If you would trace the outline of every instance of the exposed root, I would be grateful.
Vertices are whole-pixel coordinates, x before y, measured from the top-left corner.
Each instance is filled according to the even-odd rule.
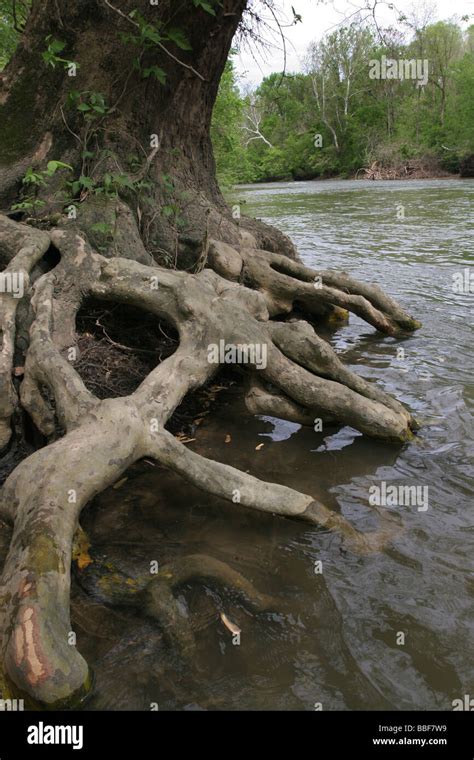
[[[343,311],[353,312],[382,332],[391,335],[416,330],[422,325],[408,314],[377,285],[356,281],[345,273],[328,270],[314,270],[285,256],[269,251],[243,247],[238,251],[223,243],[213,240],[210,247],[212,267],[223,276],[235,280],[244,280],[245,284],[260,291],[264,296],[271,317],[291,313],[296,302],[310,314],[327,319]]]
[[[16,389],[13,385],[13,366],[15,355],[16,317],[17,308],[24,294],[28,289],[30,272],[49,247],[50,239],[47,234],[13,222],[0,214],[0,259],[7,262],[1,275],[2,283],[0,290],[0,334],[1,340],[0,363],[0,451],[8,444],[11,436],[11,417],[18,402]]]
[[[32,323],[20,397],[22,406],[51,443],[24,460],[9,476],[0,494],[0,516],[15,526],[0,585],[0,659],[12,687],[47,705],[63,704],[88,690],[90,681],[87,664],[70,640],[69,596],[72,546],[81,510],[98,492],[117,481],[131,464],[144,457],[153,457],[208,493],[217,494],[232,503],[340,531],[348,546],[359,552],[379,547],[388,534],[361,536],[348,522],[308,496],[281,485],[268,483],[188,450],[164,428],[185,395],[209,382],[220,367],[209,359],[209,347],[223,342],[232,346],[260,344],[266,351],[265,367],[251,357],[247,363],[249,408],[307,423],[316,417],[348,424],[369,435],[400,442],[409,439],[414,423],[408,411],[398,402],[344,368],[332,349],[304,322],[270,323],[269,316],[290,311],[297,302],[313,314],[329,316],[348,308],[390,334],[416,327],[415,322],[378,289],[330,272],[321,273],[323,286],[314,289],[315,272],[275,254],[248,248],[224,249],[213,241],[208,248],[208,268],[194,274],[148,266],[129,259],[100,257],[81,235],[69,229],[55,229],[49,234],[24,228],[0,217],[0,231],[11,268],[26,272],[53,241],[62,258],[54,270],[41,276],[30,291]],[[180,337],[176,350],[150,371],[135,390],[122,397],[100,399],[82,380],[75,365],[76,315],[86,297],[136,307],[172,325]],[[180,566],[173,564],[146,590],[146,609],[186,643],[173,597],[173,586],[198,574],[225,580],[258,603],[265,601],[243,578],[215,561],[193,556]],[[6,441],[14,396],[11,391],[15,304],[6,298],[2,363],[2,441]],[[253,287],[238,284],[242,279]]]
[[[195,648],[195,640],[190,620],[182,611],[174,594],[183,585],[210,582],[214,585],[225,587],[236,593],[253,609],[258,612],[277,608],[277,602],[270,597],[261,593],[243,576],[225,563],[210,556],[198,554],[185,556],[162,565],[155,577],[149,573],[133,577],[129,577],[109,562],[102,561],[94,554],[81,570],[80,562],[76,563],[76,576],[81,586],[95,599],[102,603],[116,607],[129,607],[139,610],[156,621],[162,630],[165,637],[170,644],[177,647],[181,655],[189,657]]]

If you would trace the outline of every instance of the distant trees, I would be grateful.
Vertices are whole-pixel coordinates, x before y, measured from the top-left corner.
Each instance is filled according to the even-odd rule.
[[[330,133],[334,147],[339,154],[343,151],[358,105],[371,84],[368,78],[368,61],[374,45],[374,39],[370,30],[355,23],[337,30],[319,42],[310,45],[308,72],[311,82],[312,93],[315,99],[316,115]]]
[[[385,30],[382,37],[359,19],[339,28],[309,47],[304,73],[268,75],[253,93],[239,93],[232,65],[226,72],[227,80],[223,80],[214,118],[215,147],[219,173],[238,181],[266,180],[354,174],[359,168],[377,161],[388,165],[428,157],[432,163],[451,171],[458,171],[461,159],[474,151],[474,25],[463,32],[458,22],[416,18],[403,20],[409,32],[404,34],[402,27]],[[388,61],[416,61],[419,67],[427,63],[427,80],[389,76],[374,79],[369,76],[370,63],[383,57]],[[229,100],[229,85],[233,90]]]
[[[430,75],[429,82],[432,89],[433,99],[438,108],[440,124],[444,125],[445,120],[448,94],[451,89],[456,64],[463,54],[463,35],[457,24],[441,21],[429,26],[425,32],[425,45],[426,57],[430,63]],[[416,54],[416,43],[411,47]]]
[[[245,102],[240,95],[236,80],[236,75],[234,65],[231,58],[227,62],[220,83],[219,92],[214,109],[211,131],[211,135],[220,184],[224,186],[233,184],[240,181],[253,181],[257,176],[251,165],[250,157],[246,150],[243,135],[243,131]]]
[[[0,70],[4,67],[14,51],[17,44],[18,36],[24,26],[29,10],[31,4],[31,0],[20,0],[14,3],[10,0],[0,0]]]

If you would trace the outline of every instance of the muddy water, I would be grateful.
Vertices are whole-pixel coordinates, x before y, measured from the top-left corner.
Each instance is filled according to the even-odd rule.
[[[97,551],[132,575],[145,571],[154,560],[162,563],[189,553],[206,553],[242,572],[258,589],[274,596],[274,609],[255,614],[232,590],[221,590],[211,582],[190,584],[179,592],[180,613],[190,620],[196,635],[196,649],[190,656],[168,642],[157,624],[128,609],[109,611],[76,593],[74,618],[79,647],[95,668],[96,692],[87,709],[278,709],[282,710],[343,709],[452,709],[452,700],[474,693],[473,641],[472,480],[472,292],[454,293],[452,276],[472,266],[474,181],[338,182],[265,185],[239,188],[234,198],[249,213],[279,226],[293,237],[305,262],[316,267],[343,268],[357,278],[376,280],[423,322],[423,330],[403,341],[384,337],[355,317],[329,339],[347,364],[366,378],[377,378],[382,387],[408,404],[423,425],[416,440],[403,448],[369,440],[348,427],[317,432],[271,418],[251,418],[245,413],[237,386],[221,394],[217,410],[199,428],[191,447],[206,455],[318,497],[362,531],[374,530],[387,517],[398,527],[395,539],[379,553],[361,557],[348,552],[337,535],[290,521],[267,517],[204,495],[163,470],[147,464],[118,489],[102,494],[83,520]],[[428,487],[428,505],[369,506],[369,488],[381,484]],[[241,629],[240,645],[233,645],[232,635],[219,619],[221,611]]]

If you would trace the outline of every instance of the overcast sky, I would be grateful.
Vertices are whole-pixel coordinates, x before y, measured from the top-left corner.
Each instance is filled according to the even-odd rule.
[[[321,38],[327,31],[331,31],[345,18],[349,17],[357,7],[364,4],[363,0],[318,0],[278,0],[282,11],[281,18],[288,23],[293,19],[292,5],[304,21],[284,30],[287,41],[287,71],[298,71],[302,69],[302,63],[308,46],[311,41]],[[254,49],[255,61],[250,51],[242,51],[235,59],[241,86],[247,83],[256,86],[267,75],[275,71],[279,72],[283,70],[284,57],[281,40],[275,35],[275,46],[265,53]],[[437,21],[469,14],[474,24],[474,0],[393,0],[398,10],[408,14],[415,7],[419,7],[423,4],[433,7]],[[397,14],[388,9],[387,5],[381,6],[377,17],[380,24],[387,26],[396,22]],[[264,16],[271,20],[269,13]]]

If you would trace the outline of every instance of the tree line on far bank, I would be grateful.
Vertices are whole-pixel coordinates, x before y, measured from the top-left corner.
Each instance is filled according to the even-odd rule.
[[[459,22],[451,20],[408,26],[408,36],[401,28],[384,30],[383,35],[358,20],[340,27],[309,47],[303,73],[272,73],[253,91],[241,91],[232,57],[227,63],[214,112],[212,134],[219,179],[222,185],[275,180],[362,176],[374,179],[414,176],[438,176],[451,172],[474,177],[474,24],[464,32]]]

